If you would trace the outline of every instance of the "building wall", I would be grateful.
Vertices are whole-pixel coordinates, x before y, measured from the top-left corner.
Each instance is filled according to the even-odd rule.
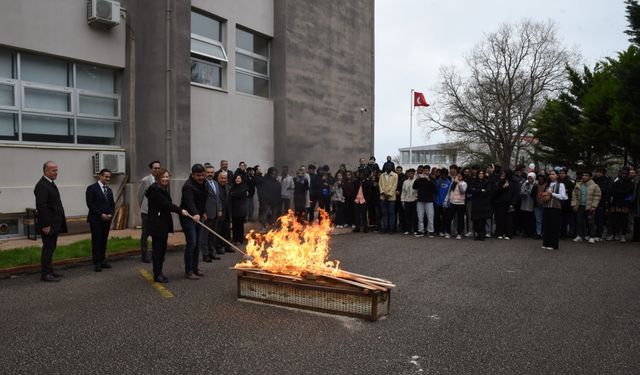
[[[126,105],[126,110],[135,109],[129,119],[128,131],[123,142],[131,157],[131,180],[135,182],[148,173],[148,163],[152,160],[160,160],[163,166],[170,170],[174,178],[186,178],[190,164],[191,133],[190,118],[190,62],[189,57],[190,0],[171,0],[167,9],[167,2],[154,0],[129,1],[128,15],[131,26],[130,34],[134,35],[134,50],[130,52],[127,68],[130,72],[127,78],[128,92],[122,100]]]
[[[373,58],[374,38],[374,2],[369,0],[342,1],[338,0],[319,1],[307,0],[275,0],[275,28],[272,58],[274,67],[272,88],[275,105],[275,157],[277,165],[287,164],[296,165],[303,163],[329,164],[334,171],[340,163],[356,164],[359,157],[368,157],[373,152],[373,106],[374,62]]]
[[[85,0],[60,0],[52,1],[30,0],[4,1],[0,7],[0,45],[13,49],[32,52],[41,55],[49,54],[70,61],[78,61],[118,68],[125,68],[125,31],[124,18],[122,24],[109,30],[96,30],[87,25],[87,8]],[[95,181],[92,166],[92,155],[99,150],[123,150],[119,147],[113,147],[35,144],[29,145],[17,142],[1,141],[0,146],[0,213],[19,213],[35,205],[33,187],[42,174],[42,164],[49,159],[59,163],[60,173],[58,184],[67,216],[85,215],[87,211],[84,194],[87,185]],[[113,179],[114,184],[122,181],[122,176]]]
[[[240,25],[269,37],[273,36],[274,21],[272,0],[264,1],[237,0],[232,1],[194,0],[191,6],[212,14],[225,20],[223,27],[223,41],[229,60],[223,72],[225,85],[223,91],[195,86],[191,86],[191,162],[210,162],[217,166],[221,158],[229,161],[231,169],[235,169],[240,161],[245,161],[250,165],[273,165],[274,145],[274,115],[273,102],[269,99],[235,92],[235,33],[236,25]]]
[[[83,0],[57,0],[53,1],[31,0],[10,0],[2,2],[0,14],[0,43],[9,46],[68,58],[83,61],[92,62],[121,68],[125,67],[125,57],[124,42],[125,32],[124,19],[122,24],[107,31],[94,29],[87,25],[87,2]]]
[[[63,204],[67,216],[80,216],[88,214],[85,199],[86,187],[96,181],[93,172],[93,156],[98,149],[83,149],[52,147],[17,147],[9,148],[0,146],[0,171],[2,171],[2,182],[0,188],[0,213],[16,213],[25,212],[25,208],[35,208],[35,199],[33,191],[35,185],[42,175],[42,165],[49,160],[55,161],[59,167],[59,174],[56,183],[60,191]],[[124,179],[124,175],[114,175],[111,181],[113,189],[117,192],[117,187]]]

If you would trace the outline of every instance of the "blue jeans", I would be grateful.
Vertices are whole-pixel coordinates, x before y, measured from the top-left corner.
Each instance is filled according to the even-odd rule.
[[[188,218],[180,217],[180,222],[185,236],[186,242],[184,253],[185,273],[193,272],[198,269],[199,259],[199,240],[201,232],[194,221]]]
[[[534,210],[536,225],[536,234],[541,237],[542,231],[542,220],[543,208],[538,206],[536,206],[535,208],[534,206]]]
[[[395,201],[384,201],[384,200],[380,202],[381,208],[382,232],[388,232],[392,230],[395,219]]]

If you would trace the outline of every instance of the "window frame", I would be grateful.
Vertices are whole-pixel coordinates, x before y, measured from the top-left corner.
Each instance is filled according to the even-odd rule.
[[[13,98],[14,106],[8,106],[0,104],[0,110],[13,111],[17,111],[20,106],[20,97],[18,93],[19,83],[16,79],[0,78],[0,85],[7,86],[12,86],[13,90]]]
[[[75,148],[92,147],[122,149],[122,94],[120,88],[122,84],[122,72],[118,69],[111,67],[104,67],[114,72],[116,92],[112,94],[77,88],[76,68],[78,64],[103,67],[98,64],[94,64],[56,57],[65,61],[70,68],[70,74],[71,86],[60,86],[44,83],[22,80],[22,54],[25,53],[36,56],[40,54],[9,49],[15,56],[15,78],[0,77],[0,84],[14,86],[14,106],[6,106],[0,105],[0,112],[13,114],[17,118],[18,140],[0,140],[0,145],[13,145],[18,144],[27,146],[48,145],[60,147],[71,147]],[[74,140],[67,142],[25,141],[23,135],[23,115],[30,116],[41,116],[71,120],[69,127]],[[78,143],[78,120],[89,120],[113,122],[115,127],[112,144]],[[71,111],[60,111],[26,107],[25,89],[32,89],[65,93],[70,96],[69,106]],[[80,112],[80,96],[96,97],[117,100],[117,116],[110,116],[84,113]],[[41,134],[45,139],[47,134]]]
[[[237,46],[237,40],[236,42],[235,51],[236,55],[240,54],[248,57],[266,62],[267,68],[267,75],[255,71],[240,67],[237,64],[237,59],[236,57],[235,72],[267,81],[267,96],[257,95],[254,93],[249,93],[238,90],[237,81],[236,77],[236,92],[243,94],[266,99],[271,99],[271,78],[270,80],[271,66],[270,60],[271,52],[271,38],[268,37],[256,32],[240,26],[241,25],[236,25],[236,30],[240,30],[244,32],[252,34],[254,37],[258,36],[267,40],[267,48],[268,56],[261,55],[254,52],[243,49]]]
[[[191,7],[191,12],[218,22],[220,28],[219,32],[220,36],[220,40],[213,39],[196,33],[190,32],[190,44],[191,44],[193,39],[217,47],[222,51],[223,58],[192,49],[191,45],[190,45],[190,61],[196,60],[201,62],[215,65],[220,68],[220,86],[215,86],[200,82],[192,81],[190,76],[190,84],[194,86],[221,91],[226,91],[226,70],[228,67],[229,61],[229,57],[225,47],[226,29],[227,20],[218,17],[195,7]]]

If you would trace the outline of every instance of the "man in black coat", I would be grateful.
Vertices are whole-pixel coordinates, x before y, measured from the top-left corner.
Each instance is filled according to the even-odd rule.
[[[196,224],[202,220],[206,220],[205,208],[206,204],[205,173],[205,167],[201,164],[194,164],[191,169],[191,176],[184,184],[182,188],[182,194],[180,208],[185,210],[193,219],[182,216],[180,218],[180,222],[186,241],[184,261],[185,263],[185,278],[192,280],[197,280],[205,275],[199,269],[199,249],[200,227]]]
[[[220,189],[218,183],[214,180],[215,171],[213,166],[208,163],[205,167],[205,185],[207,193],[205,207],[205,212],[207,217],[205,223],[211,229],[216,230],[216,227],[218,218],[222,217],[222,208],[219,193]],[[221,259],[215,255],[215,243],[218,239],[204,228],[201,228],[200,241],[200,247],[204,262],[209,262]]]
[[[111,224],[113,218],[115,207],[115,203],[112,190],[107,186],[111,177],[111,171],[107,169],[102,169],[99,173],[97,182],[88,186],[86,190],[86,203],[89,210],[87,221],[90,225],[92,248],[92,255],[95,272],[101,272],[103,268],[108,269],[113,268],[105,259],[107,242]]]
[[[217,228],[216,232],[228,241],[231,240],[230,232],[231,210],[230,186],[227,179],[228,175],[226,172],[222,171],[218,174],[217,182],[220,207],[218,210],[219,214],[217,221]],[[215,246],[218,254],[223,254],[226,252],[233,252],[228,244],[217,237]]]
[[[220,168],[217,172],[216,170],[215,177],[214,175],[216,182],[218,179],[218,175],[222,172],[226,172],[227,174],[227,180],[232,182],[235,176],[234,173],[230,170],[228,168],[228,161],[226,160],[221,160],[220,163]]]
[[[54,272],[52,265],[52,259],[57,243],[58,234],[67,232],[67,227],[64,210],[58,189],[55,183],[58,173],[58,167],[56,163],[52,161],[47,161],[43,166],[43,177],[39,180],[34,189],[34,192],[38,214],[37,229],[41,232],[41,236],[43,244],[41,256],[41,280],[47,282],[59,282],[62,275]]]

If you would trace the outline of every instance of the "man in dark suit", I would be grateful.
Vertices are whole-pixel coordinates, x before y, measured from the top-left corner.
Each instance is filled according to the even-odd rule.
[[[57,240],[58,234],[67,232],[67,227],[64,210],[58,189],[55,183],[58,173],[58,167],[56,163],[52,161],[47,161],[43,166],[43,176],[35,186],[34,192],[38,214],[38,219],[37,226],[41,234],[43,244],[41,258],[41,280],[47,282],[59,282],[62,275],[54,272],[52,265],[52,257],[57,245]]]
[[[227,181],[233,181],[234,177],[235,177],[234,173],[230,170],[228,168],[228,161],[226,160],[221,160],[220,163],[220,169],[215,173],[214,178],[217,182],[218,181],[218,177],[221,172],[226,172],[227,174]]]
[[[215,172],[214,167],[209,164],[205,164],[205,185],[207,193],[205,209],[206,217],[205,225],[214,230],[216,230],[217,219],[222,216],[222,208],[219,195],[220,188],[214,178]],[[218,238],[209,232],[205,228],[201,228],[200,241],[200,247],[204,262],[212,262],[212,260],[220,260],[221,258],[215,255],[215,243]]]
[[[217,210],[221,213],[217,220],[217,233],[229,241],[231,240],[230,230],[231,212],[231,207],[230,186],[228,183],[228,174],[223,171],[221,171],[218,175],[217,181],[219,190],[220,205],[221,209]],[[218,238],[216,242],[216,249],[218,254],[223,254],[226,252],[233,252],[228,244]]]
[[[102,169],[99,173],[97,182],[88,186],[86,190],[86,203],[89,209],[87,220],[90,224],[92,248],[92,254],[95,272],[101,272],[103,268],[108,269],[112,268],[105,258],[107,242],[111,224],[115,208],[114,196],[112,190],[107,186],[111,177],[111,171],[107,169]]]

